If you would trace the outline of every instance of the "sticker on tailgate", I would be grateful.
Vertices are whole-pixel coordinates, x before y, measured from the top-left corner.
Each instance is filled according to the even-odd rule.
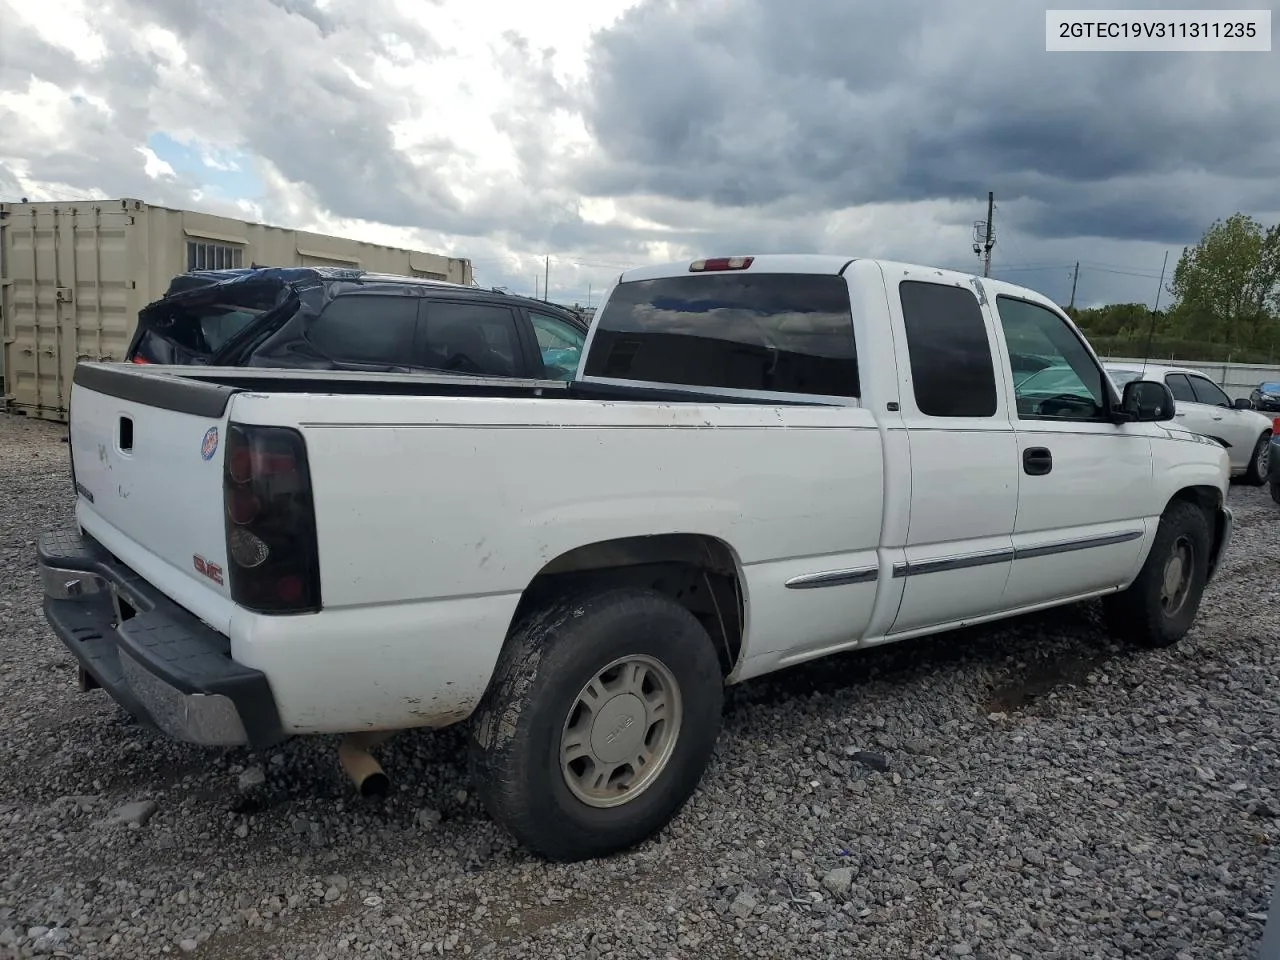
[[[218,428],[215,426],[209,428],[204,435],[201,447],[201,456],[206,461],[210,461],[218,449]]]

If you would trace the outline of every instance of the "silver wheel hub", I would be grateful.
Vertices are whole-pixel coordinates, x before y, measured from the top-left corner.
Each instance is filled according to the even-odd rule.
[[[1270,442],[1269,440],[1261,445],[1256,459],[1257,465],[1257,471],[1260,477],[1265,478],[1269,470],[1270,462]]]
[[[578,800],[592,807],[614,807],[629,802],[655,782],[665,768],[677,742],[682,716],[680,689],[671,671],[656,659],[638,655],[618,659],[600,670],[581,690],[571,706],[563,728],[560,749],[560,767],[567,786]]]
[[[1180,537],[1174,543],[1164,568],[1161,586],[1160,605],[1167,614],[1174,615],[1181,609],[1190,593],[1193,548],[1188,538]]]
[[[1183,573],[1183,562],[1181,556],[1175,555],[1168,562],[1165,569],[1164,586],[1165,597],[1170,597],[1175,594],[1182,579]]]

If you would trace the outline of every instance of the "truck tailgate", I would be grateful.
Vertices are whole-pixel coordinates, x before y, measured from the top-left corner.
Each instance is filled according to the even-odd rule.
[[[70,435],[72,462],[77,493],[76,518],[84,530],[130,567],[215,629],[226,632],[233,608],[226,582],[226,541],[222,485],[222,449],[232,388],[162,376],[137,368],[81,365],[76,370],[71,398]]]

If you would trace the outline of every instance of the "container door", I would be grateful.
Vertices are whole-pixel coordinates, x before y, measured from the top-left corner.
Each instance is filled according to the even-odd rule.
[[[3,328],[6,408],[41,419],[66,420],[73,372],[78,360],[121,359],[133,326],[132,215],[122,208],[77,204],[8,204],[3,206]]]

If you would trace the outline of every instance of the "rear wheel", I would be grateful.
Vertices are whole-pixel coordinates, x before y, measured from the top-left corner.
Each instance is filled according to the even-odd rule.
[[[711,757],[720,727],[724,683],[717,654],[705,629],[685,608],[656,591],[623,587],[554,602],[525,620],[513,633],[472,727],[470,766],[477,791],[493,818],[532,852],[552,860],[575,861],[608,855],[634,846],[666,826],[695,790]]]
[[[1125,591],[1105,597],[1103,603],[1108,629],[1119,638],[1148,647],[1165,647],[1174,644],[1188,632],[1194,622],[1206,582],[1211,541],[1210,522],[1203,509],[1189,502],[1175,502],[1168,507],[1162,517],[1150,552],[1135,581]]]
[[[1268,431],[1263,433],[1253,451],[1250,463],[1243,476],[1244,482],[1254,486],[1260,486],[1267,482],[1270,463],[1270,442],[1272,434]]]

